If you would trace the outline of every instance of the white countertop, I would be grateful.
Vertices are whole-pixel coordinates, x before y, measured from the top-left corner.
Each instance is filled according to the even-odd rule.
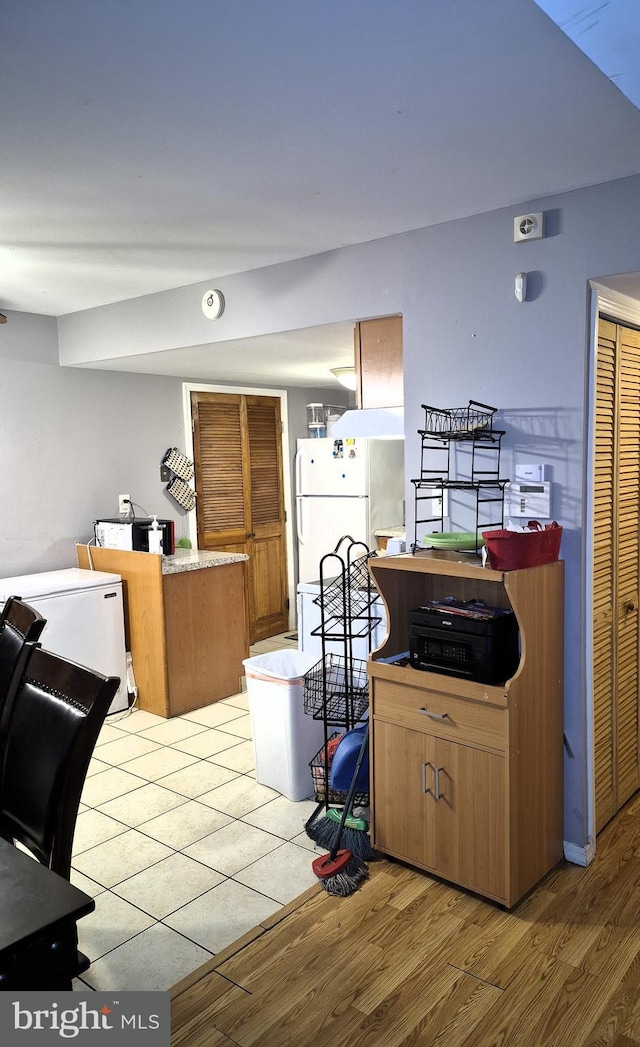
[[[162,556],[162,575],[171,574],[208,568],[245,561],[249,559],[248,555],[241,553],[176,548],[175,553],[169,556]]]

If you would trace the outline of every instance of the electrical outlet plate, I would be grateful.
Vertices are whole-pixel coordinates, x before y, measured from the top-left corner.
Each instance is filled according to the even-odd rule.
[[[446,489],[438,489],[438,493],[433,496],[430,500],[429,510],[432,518],[446,517],[448,514],[448,493]]]
[[[125,514],[129,511],[130,507],[130,494],[119,494],[119,514]]]

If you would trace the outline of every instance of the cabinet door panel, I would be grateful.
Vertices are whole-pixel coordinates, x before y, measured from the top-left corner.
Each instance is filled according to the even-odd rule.
[[[373,789],[374,793],[374,836],[376,847],[426,867],[433,868],[433,858],[429,849],[434,833],[433,820],[435,813],[433,804],[426,803],[433,795],[424,791],[433,787],[433,770],[425,766],[429,758],[427,751],[430,739],[419,733],[393,724],[376,721],[374,729]]]
[[[504,758],[478,749],[442,741],[397,725],[376,721],[374,731],[374,840],[376,846],[481,893],[500,899],[504,899],[506,879],[505,778]]]
[[[359,408],[374,408],[398,406],[403,405],[403,361],[402,316],[387,316],[357,323],[354,328],[356,373],[357,377],[356,401]]]
[[[480,750],[438,740],[435,744],[434,762],[436,785],[434,800],[437,810],[433,845],[435,853],[434,865],[440,875],[462,883],[481,893],[501,898],[505,896],[505,774],[503,757]]]

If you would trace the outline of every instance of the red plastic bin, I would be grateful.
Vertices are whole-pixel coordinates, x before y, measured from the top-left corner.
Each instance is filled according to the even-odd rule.
[[[490,565],[493,569],[507,571],[537,566],[558,560],[563,527],[554,522],[543,527],[536,521],[529,521],[529,531],[516,532],[503,529],[492,531],[484,531],[482,535],[487,551]]]

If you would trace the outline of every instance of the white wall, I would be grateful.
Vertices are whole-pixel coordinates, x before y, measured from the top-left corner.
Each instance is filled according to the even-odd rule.
[[[181,379],[59,366],[56,318],[10,311],[8,323],[0,326],[0,445],[2,449],[2,469],[0,545],[0,578],[75,566],[75,542],[90,539],[95,518],[118,515],[118,493],[130,493],[139,514],[152,513],[175,520],[177,537],[183,532],[184,513],[167,494],[160,478],[160,460],[169,446],[184,447]],[[289,390],[289,438],[294,454],[296,438],[306,432],[306,402],[317,399],[319,391]]]
[[[3,451],[0,544],[0,576],[7,576],[75,566],[74,542],[91,538],[95,517],[118,515],[118,493],[130,493],[133,500],[149,512],[175,519],[179,534],[181,512],[165,492],[159,476],[159,462],[167,447],[180,443],[183,430],[179,380],[75,369],[60,369],[58,362],[56,319],[12,312],[0,332],[0,438]]]

